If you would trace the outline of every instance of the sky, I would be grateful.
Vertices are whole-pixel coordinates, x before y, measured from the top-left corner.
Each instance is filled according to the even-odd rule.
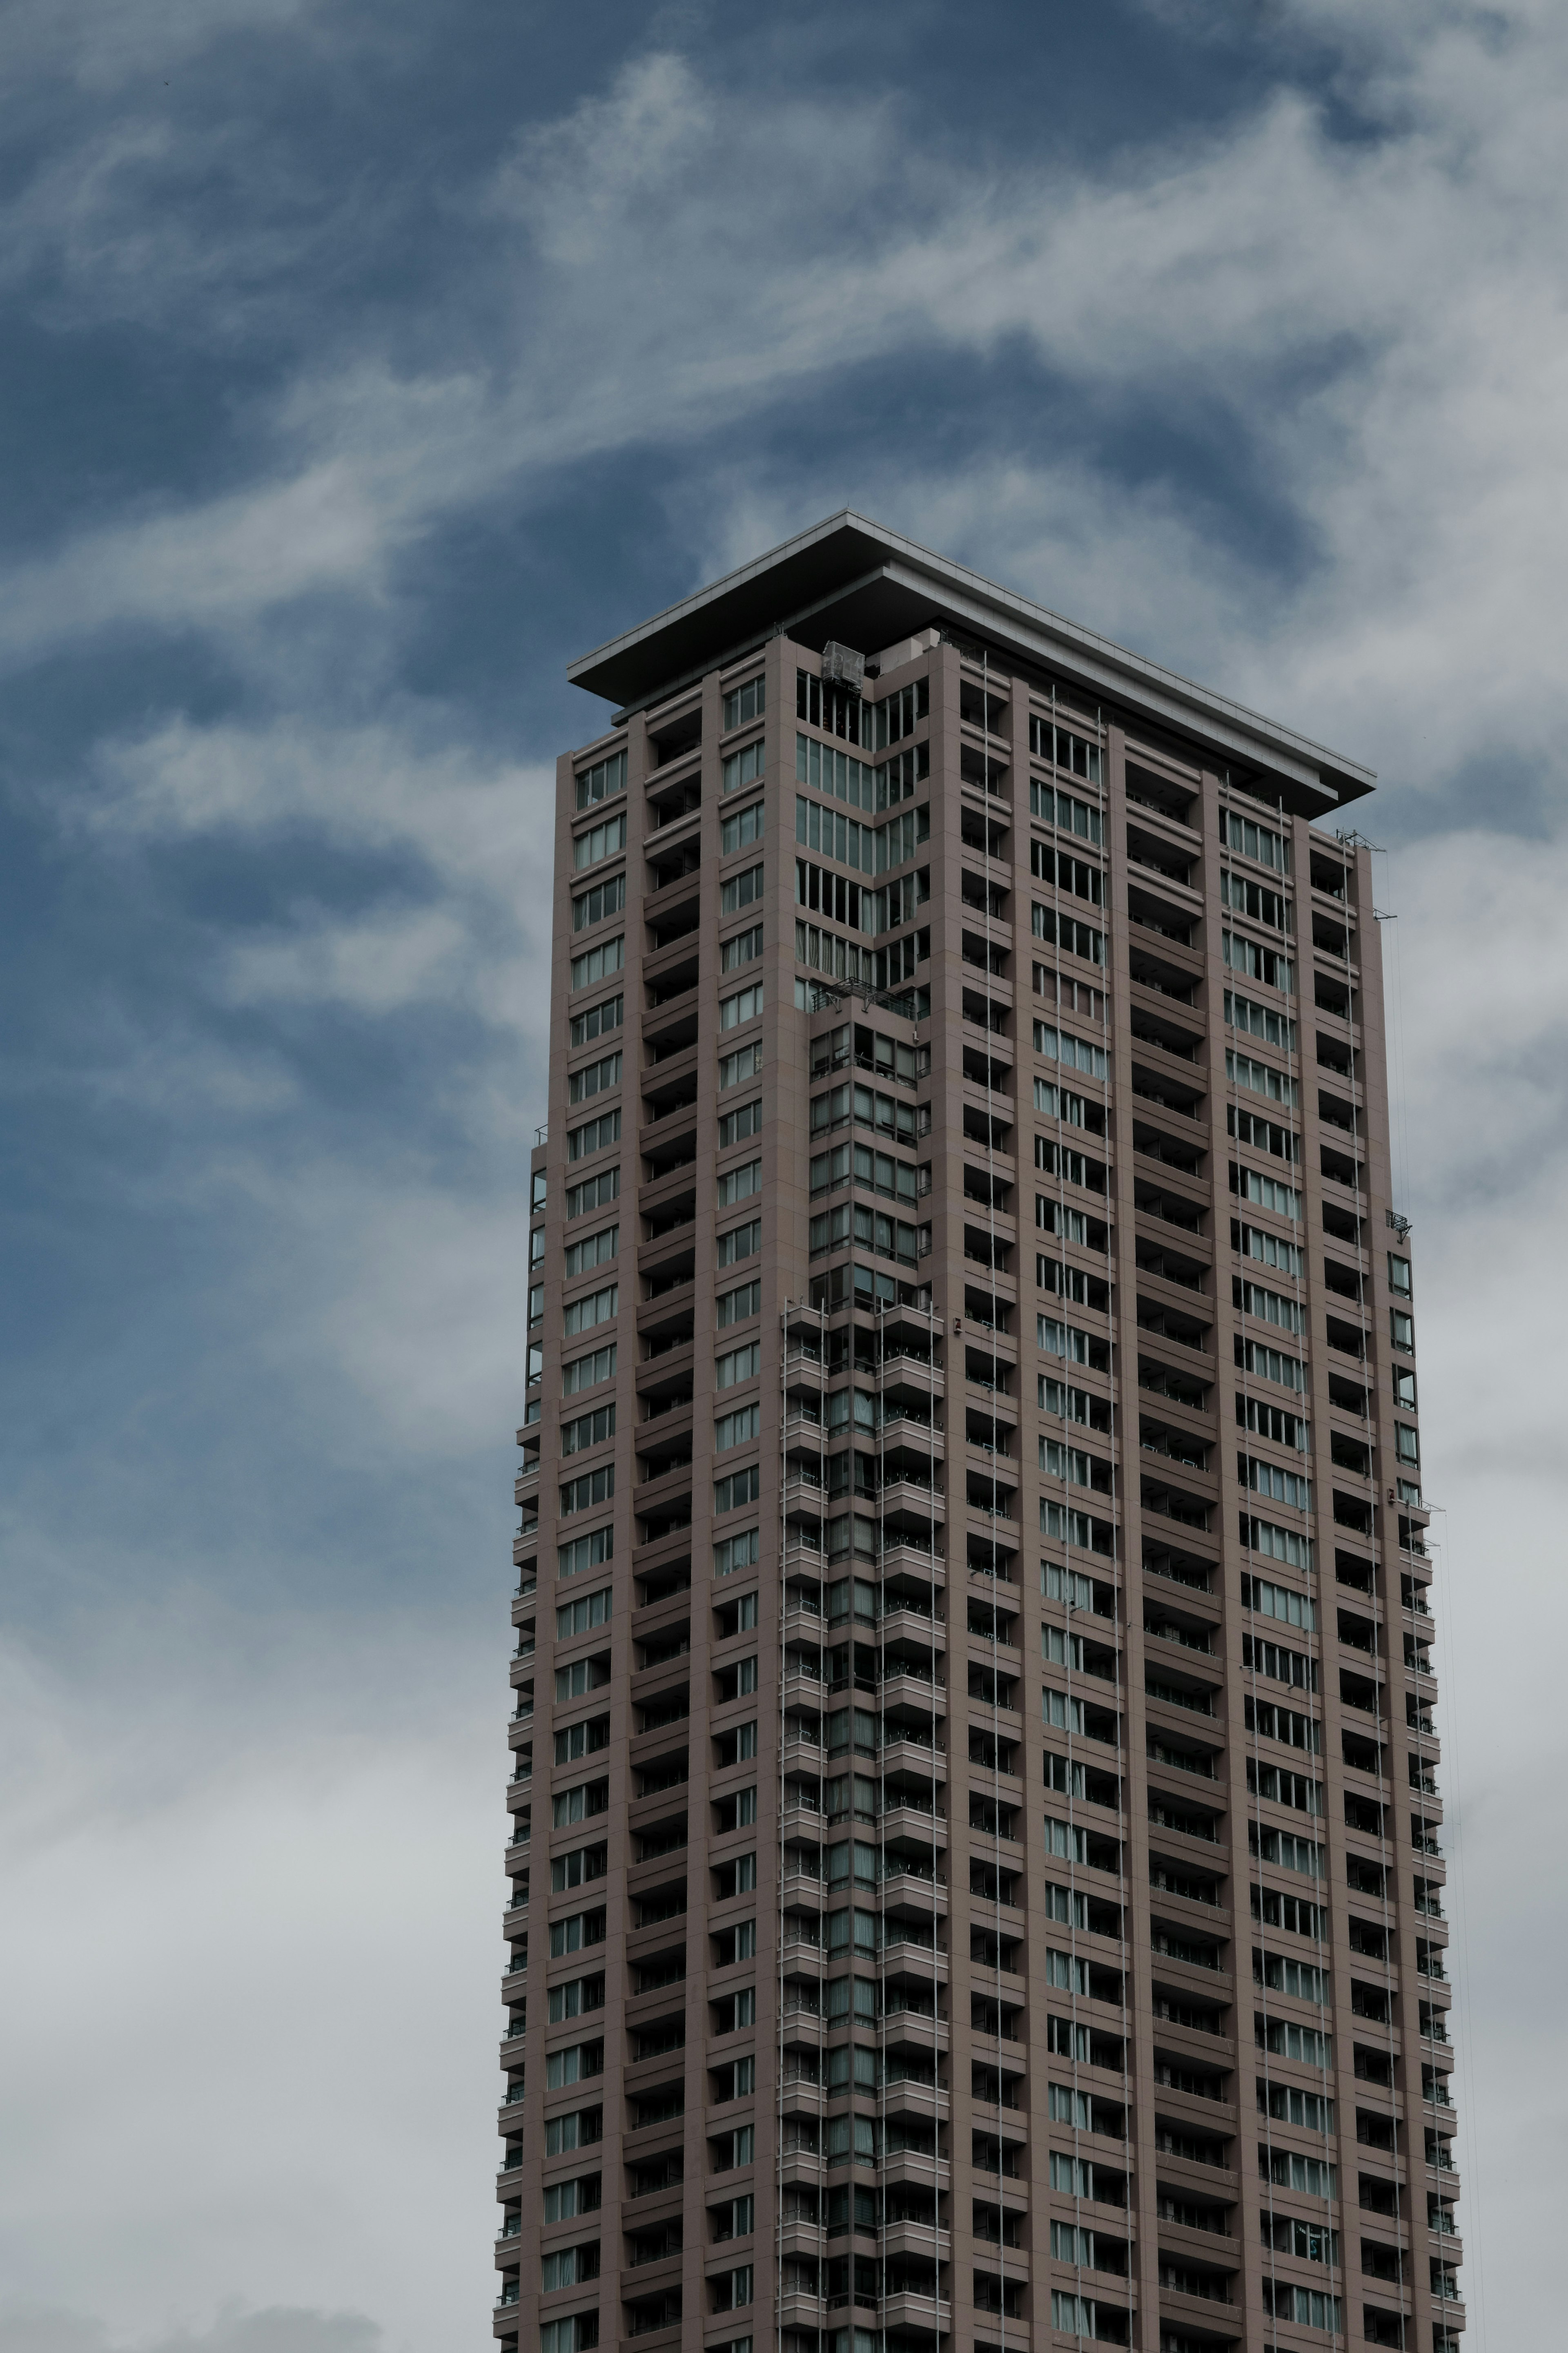
[[[1451,1841],[1471,2343],[1545,2341],[1568,2161],[1565,1881],[1540,1824],[1560,1807],[1564,1257],[1543,1243],[1568,1213],[1568,511],[1563,422],[1568,394],[1568,14],[1542,0],[1064,0],[546,7],[511,0],[0,0],[0,1403],[6,1440],[0,1504],[0,2353],[444,2353],[489,2335],[513,1432],[521,1403],[527,1151],[543,1111],[548,894],[536,853],[559,749],[600,733],[605,707],[565,685],[568,659],[845,503],[1367,763],[1394,1050],[1397,1187],[1414,1224],[1427,1491],[1442,1506],[1437,1642]]]

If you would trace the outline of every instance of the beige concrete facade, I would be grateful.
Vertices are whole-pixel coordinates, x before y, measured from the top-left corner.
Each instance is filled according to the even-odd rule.
[[[1149,2348],[1458,2343],[1442,1885],[1409,1241],[1391,1198],[1381,972],[1368,854],[1336,807],[1370,781],[1312,748],[894,542],[868,580],[866,533],[822,527],[672,618],[666,693],[656,623],[585,671],[628,703],[614,730],[559,762],[548,1141],[538,1147],[513,1683],[517,1689],[497,2337],[526,2353],[622,2344],[898,2353],[1107,2340]]]

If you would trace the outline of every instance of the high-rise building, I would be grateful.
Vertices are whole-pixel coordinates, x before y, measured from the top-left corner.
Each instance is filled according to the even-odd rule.
[[[845,512],[588,655],[570,673],[615,715],[558,769],[548,1138],[535,1150],[518,1568],[497,2337],[518,2353],[639,2344],[781,2353],[980,2353],[1090,2339],[1174,2353],[1242,2346],[1458,2348],[1458,2253],[1412,1249],[1391,1193],[1382,979],[1369,849],[1345,816],[1373,779],[1349,761]]]

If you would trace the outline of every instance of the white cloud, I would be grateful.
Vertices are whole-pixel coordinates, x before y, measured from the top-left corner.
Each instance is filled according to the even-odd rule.
[[[116,2351],[132,2331],[170,2353],[368,2353],[436,2345],[486,2326],[498,2004],[502,1670],[428,1627],[415,1632],[395,1613],[359,1623],[355,1687],[300,1660],[247,1690],[234,1671],[240,1620],[195,1630],[179,1603],[135,1630],[129,1654],[163,1652],[160,1672],[123,1679],[104,1658],[69,1681],[9,1644],[1,1655],[7,1768],[0,1849],[10,1894],[0,1933],[8,1997],[0,2028],[9,2096],[0,2144],[0,2239],[12,2301],[0,2348]],[[112,2312],[112,2330],[26,2314],[68,2284],[74,2313]],[[172,1665],[180,1674],[176,1709],[163,1683]]]
[[[226,955],[220,987],[234,1003],[337,1003],[371,1015],[386,1015],[421,1000],[458,996],[473,944],[464,927],[450,910],[424,909],[344,923],[306,918],[300,930],[288,937],[235,945]]]

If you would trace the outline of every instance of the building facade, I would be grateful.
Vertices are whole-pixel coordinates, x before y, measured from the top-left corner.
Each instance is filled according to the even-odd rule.
[[[1458,2348],[1458,2244],[1412,1247],[1391,1195],[1381,969],[1368,849],[1344,816],[1366,772],[847,513],[588,657],[571,674],[618,707],[608,728],[558,765],[548,1132],[535,1150],[518,1567],[497,2338],[517,2353],[629,2344],[787,2353],[967,2353],[1096,2340],[1173,2353],[1338,2345]]]

